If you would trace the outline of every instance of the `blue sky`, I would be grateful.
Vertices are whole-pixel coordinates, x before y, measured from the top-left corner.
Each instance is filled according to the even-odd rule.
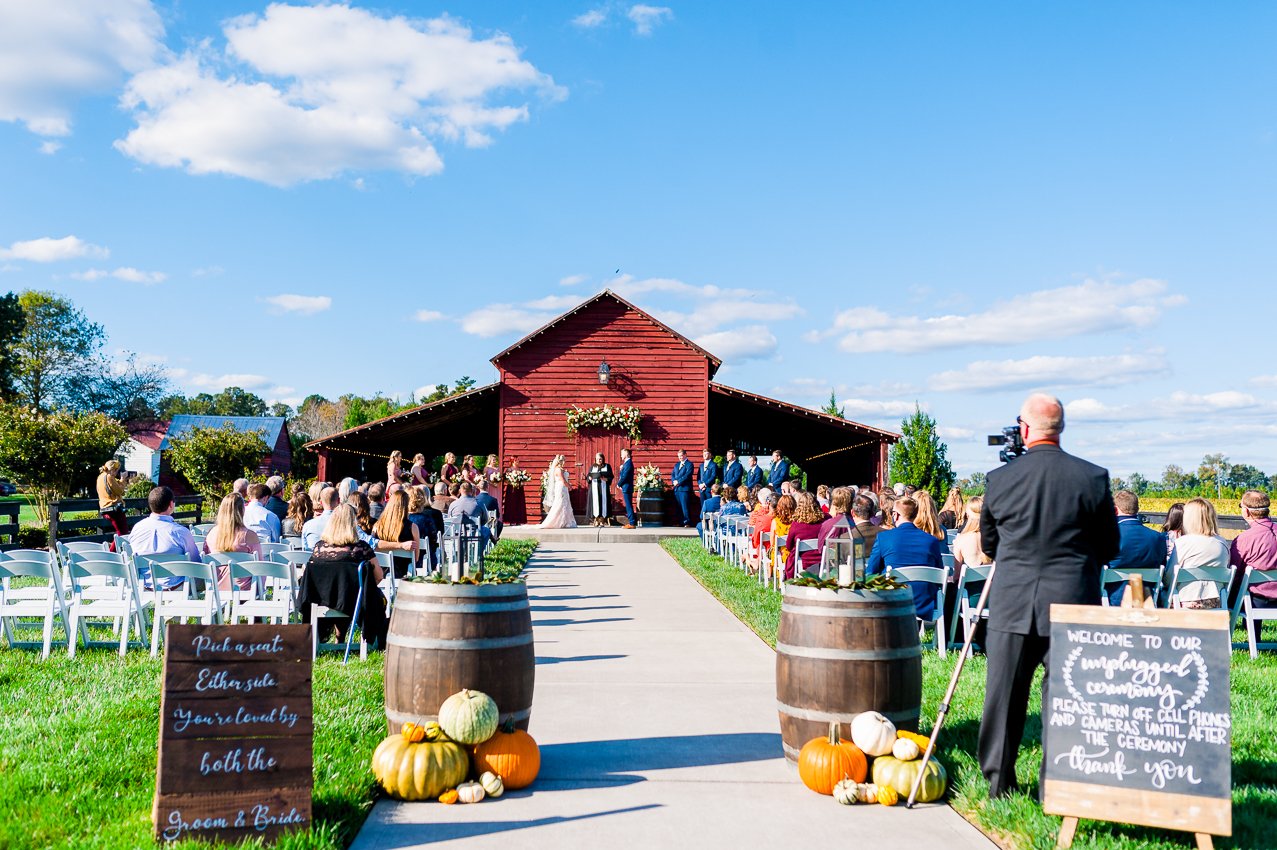
[[[496,376],[487,359],[530,328],[609,285],[724,358],[723,382],[815,407],[835,388],[851,419],[893,428],[916,401],[937,417],[961,474],[996,464],[982,437],[1012,420],[1028,390],[1054,391],[1070,404],[1066,445],[1123,475],[1195,464],[1213,450],[1277,473],[1277,364],[1270,355],[1277,244],[1277,6],[1265,3],[984,4],[542,3],[285,4],[119,0],[0,1],[0,213],[0,290],[34,287],[64,292],[107,329],[113,346],[164,363],[183,391],[217,390],[230,382],[294,404],[309,392],[401,395],[467,374],[485,383]]]

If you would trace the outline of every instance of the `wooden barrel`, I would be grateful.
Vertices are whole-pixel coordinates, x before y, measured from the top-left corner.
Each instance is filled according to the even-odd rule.
[[[659,527],[663,525],[664,515],[664,493],[660,490],[644,490],[639,493],[638,514],[641,525],[645,527]]]
[[[827,734],[830,721],[839,722],[843,737],[850,737],[850,722],[860,711],[879,711],[903,729],[917,732],[922,692],[922,663],[912,592],[908,588],[882,592],[820,589],[785,585],[777,642],[777,700],[785,758],[795,762],[803,745],[812,738]]]
[[[478,690],[493,697],[503,722],[511,718],[519,728],[528,729],[534,687],[535,655],[527,589],[523,583],[470,585],[400,582],[390,621],[384,669],[385,709],[390,732],[397,732],[404,722],[436,720],[441,703],[462,689]]]

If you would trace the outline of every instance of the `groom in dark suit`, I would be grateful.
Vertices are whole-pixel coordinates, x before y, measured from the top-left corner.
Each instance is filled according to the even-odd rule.
[[[628,529],[635,529],[635,518],[633,502],[634,476],[634,467],[631,457],[631,451],[627,448],[621,448],[622,463],[619,469],[616,480],[621,493],[626,515],[626,523],[624,527]]]
[[[989,474],[980,523],[982,551],[997,564],[988,606],[986,688],[978,742],[979,765],[989,783],[990,797],[1001,797],[1017,789],[1015,765],[1025,725],[1031,683],[1037,667],[1048,662],[1052,603],[1100,605],[1102,567],[1118,555],[1120,538],[1108,470],[1063,452],[1059,444],[1064,425],[1064,407],[1057,398],[1035,393],[1024,402],[1018,422],[1027,453]],[[1042,727],[1051,721],[1046,680],[1042,686]]]

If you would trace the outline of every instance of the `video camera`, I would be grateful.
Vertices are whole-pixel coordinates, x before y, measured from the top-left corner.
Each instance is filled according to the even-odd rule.
[[[1014,459],[1023,455],[1026,451],[1026,447],[1021,436],[1020,424],[1004,427],[1000,435],[988,435],[988,446],[1002,446],[998,456],[1003,463],[1007,463]]]

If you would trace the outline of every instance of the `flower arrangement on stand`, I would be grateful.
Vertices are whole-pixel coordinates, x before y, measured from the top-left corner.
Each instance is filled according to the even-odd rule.
[[[592,408],[582,408],[574,406],[565,413],[569,435],[574,435],[584,427],[598,427],[608,430],[625,432],[636,442],[642,439],[640,424],[643,415],[638,407],[613,407],[609,405]]]
[[[663,490],[665,482],[659,467],[654,464],[648,464],[641,467],[636,471],[635,478],[635,483],[639,490]]]

